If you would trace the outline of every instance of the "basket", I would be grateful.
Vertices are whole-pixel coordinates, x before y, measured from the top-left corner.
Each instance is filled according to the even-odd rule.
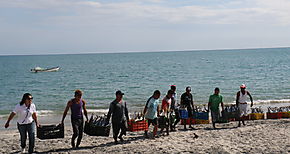
[[[249,113],[250,119],[251,120],[256,120],[265,119],[264,113],[251,113],[250,115]]]
[[[195,124],[209,124],[209,120],[197,119],[195,119]]]
[[[42,139],[49,139],[64,138],[64,125],[60,125],[61,124],[57,125],[40,125],[40,127],[37,127],[37,138]]]
[[[96,125],[86,122],[85,121],[84,133],[85,133],[90,136],[109,136],[110,132],[111,125],[109,124],[106,126],[100,126]]]
[[[184,109],[180,109],[182,110],[179,110],[181,120],[182,119],[187,119],[188,117],[188,111]]]
[[[290,118],[290,112],[281,112],[282,116],[282,118]]]
[[[179,124],[184,125],[184,120],[185,122],[185,124],[188,125],[190,124],[190,120],[191,120],[191,124],[195,124],[195,119],[191,119],[190,118],[182,120],[181,119],[181,123]]]
[[[147,131],[148,129],[148,124],[147,120],[138,121],[130,120],[128,122],[128,131],[132,132],[141,131]]]
[[[194,119],[198,119],[209,120],[209,113],[207,112],[195,112],[194,115]]]
[[[267,119],[281,119],[282,117],[282,113],[280,112],[276,112],[278,113],[267,113]]]

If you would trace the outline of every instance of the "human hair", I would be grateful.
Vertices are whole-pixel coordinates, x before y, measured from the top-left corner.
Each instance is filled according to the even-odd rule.
[[[221,90],[217,87],[216,86],[215,91],[219,91]]]
[[[25,93],[23,96],[21,102],[20,100],[20,105],[23,105],[25,103],[26,99],[30,98],[29,97],[29,96],[33,96],[29,93]]]
[[[153,94],[154,95],[160,95],[162,93],[158,90],[155,90]]]
[[[171,90],[175,91],[176,90],[176,86],[175,85],[171,85]]]
[[[80,89],[76,89],[78,90],[75,90],[75,96],[82,95],[82,91]]]
[[[170,94],[174,94],[174,91],[172,90],[168,90],[167,94],[170,95]]]

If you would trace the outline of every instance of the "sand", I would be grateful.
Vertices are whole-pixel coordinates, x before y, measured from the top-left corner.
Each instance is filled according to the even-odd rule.
[[[70,142],[72,131],[70,124],[67,122],[65,129],[65,138],[59,139],[41,140],[37,138],[35,143],[36,145],[35,149],[37,153],[71,153],[75,154],[82,153],[290,153],[290,119],[281,119],[279,120],[263,120],[247,121],[245,126],[237,127],[237,122],[233,122],[222,124],[217,124],[218,129],[213,130],[211,124],[194,125],[195,130],[182,130],[183,126],[179,125],[177,132],[170,132],[170,136],[161,136],[158,138],[152,139],[145,139],[142,132],[128,132],[127,136],[124,137],[125,141],[119,144],[114,144],[111,130],[110,137],[93,137],[85,134],[79,149],[71,149]],[[1,130],[0,149],[0,153],[19,153],[20,149],[19,133],[16,129],[10,128],[11,129]],[[194,136],[195,132],[199,137],[195,139]]]

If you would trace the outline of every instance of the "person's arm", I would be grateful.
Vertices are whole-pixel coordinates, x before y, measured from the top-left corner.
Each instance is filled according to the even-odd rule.
[[[86,101],[85,100],[81,100],[83,101],[83,108],[84,114],[86,118],[87,122],[88,120],[88,116],[86,106]]]
[[[237,92],[236,99],[236,104],[237,108],[239,104],[239,98],[240,94],[241,93]]]
[[[70,101],[69,100],[64,111],[62,119],[61,124],[63,124],[68,111],[71,106],[72,102]]]
[[[157,109],[157,115],[159,118],[160,114],[160,106],[158,104]]]
[[[9,126],[10,121],[11,121],[16,114],[17,113],[11,112],[5,125],[5,128],[8,128]]]
[[[249,95],[251,103],[251,108],[253,105],[253,99],[250,93],[247,91],[248,96]]]
[[[125,104],[125,112],[126,120],[129,121],[128,109],[126,105],[126,102],[124,102]]]
[[[37,127],[39,127],[40,126],[38,121],[36,112],[35,111],[32,115],[33,120],[34,120]]]
[[[208,112],[210,110],[211,104],[211,97],[209,97],[208,106]]]
[[[110,105],[109,110],[107,116],[107,121],[109,121],[111,117],[112,111],[113,113],[114,108],[113,101]]]
[[[194,109],[194,105],[193,96],[191,94],[191,104],[193,111]]]
[[[224,107],[223,98],[221,95],[221,101],[222,111],[224,111]]]

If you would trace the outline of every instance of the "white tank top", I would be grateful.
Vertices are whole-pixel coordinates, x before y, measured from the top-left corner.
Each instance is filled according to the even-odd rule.
[[[244,96],[240,90],[239,103],[246,103],[247,101],[247,91],[246,91]]]

